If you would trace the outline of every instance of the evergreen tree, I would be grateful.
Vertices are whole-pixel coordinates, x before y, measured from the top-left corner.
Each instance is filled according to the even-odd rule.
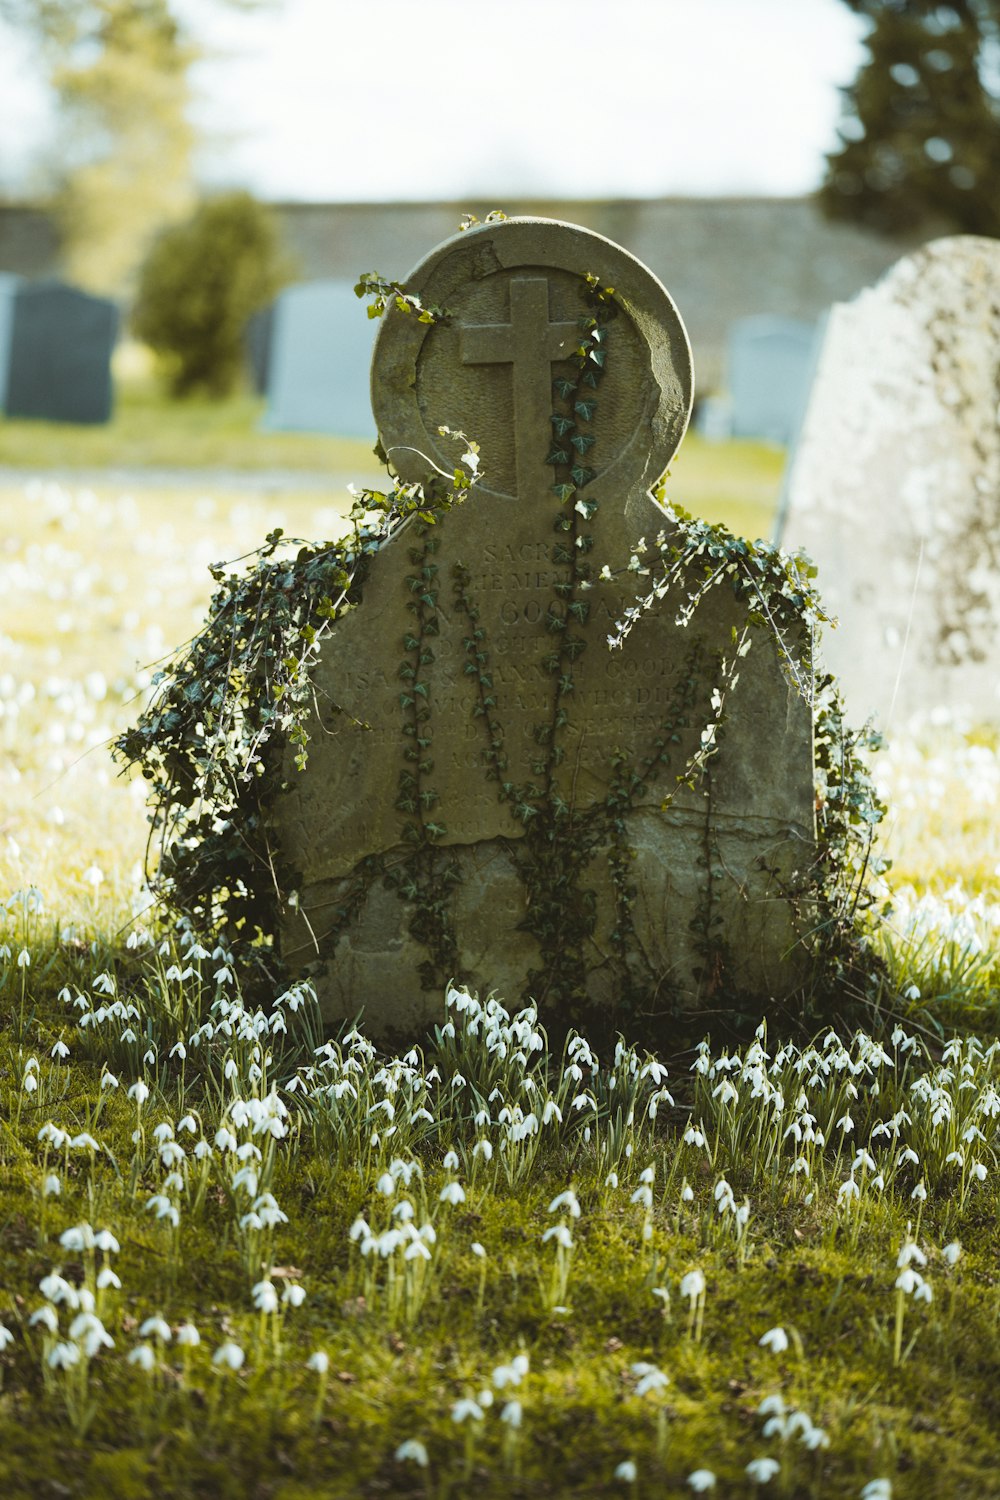
[[[866,43],[870,56],[845,94],[840,147],[828,157],[827,175],[819,196],[828,215],[858,221],[889,233],[934,223],[963,232],[1000,236],[1000,0],[844,0],[872,23]]]

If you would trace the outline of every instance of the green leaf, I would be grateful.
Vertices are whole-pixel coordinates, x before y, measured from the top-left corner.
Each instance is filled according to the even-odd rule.
[[[575,389],[575,383],[565,378],[559,378],[554,381],[554,388],[560,397],[564,399],[569,399],[572,395]]]
[[[575,425],[571,418],[559,413],[554,413],[550,418],[551,423],[557,434],[560,437],[572,430]]]
[[[545,461],[547,465],[561,465],[569,463],[570,459],[570,455],[568,450],[553,447],[549,453]],[[576,443],[575,437],[571,442]]]
[[[574,412],[583,420],[590,421],[597,407],[597,401],[589,399],[578,400],[574,405]]]
[[[569,500],[575,492],[576,486],[573,484],[561,483],[551,486],[552,492],[559,498],[561,502],[565,502]]]
[[[587,434],[583,434],[577,433],[570,438],[571,444],[582,457],[596,441],[595,435]]]

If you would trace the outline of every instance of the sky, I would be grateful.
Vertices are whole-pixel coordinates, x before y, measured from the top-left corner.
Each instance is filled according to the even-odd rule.
[[[839,0],[276,0],[255,12],[232,10],[218,0],[176,0],[206,56],[193,70],[194,117],[202,137],[197,173],[205,187],[245,186],[269,201],[502,198],[506,195],[574,197],[806,193],[818,186],[839,116],[838,87],[851,81],[863,56],[863,23]],[[53,115],[40,74],[22,41],[0,26],[0,192],[31,193],[53,140]]]

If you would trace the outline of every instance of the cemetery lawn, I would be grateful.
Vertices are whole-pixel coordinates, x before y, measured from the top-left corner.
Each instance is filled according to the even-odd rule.
[[[715,1017],[703,1047],[662,1053],[548,1043],[536,1019],[441,996],[441,1033],[385,1058],[357,1037],[328,1045],[308,994],[244,998],[224,952],[170,927],[143,895],[143,785],[116,778],[107,739],[137,715],[154,660],[198,625],[210,591],[206,563],[245,552],[277,524],[308,537],[330,533],[346,500],[339,494],[74,491],[40,480],[0,493],[6,524],[0,568],[0,1492],[3,1496],[463,1497],[752,1495],[950,1498],[1000,1495],[1000,1410],[995,1367],[1000,1308],[1000,1054],[996,1045],[1000,763],[996,738],[952,721],[910,726],[874,763],[891,810],[883,836],[892,908],[871,934],[889,964],[877,1004],[838,1028],[783,1035],[777,1022],[727,1038]],[[682,498],[683,451],[669,491]]]
[[[370,443],[362,439],[259,430],[266,402],[247,392],[219,401],[196,397],[170,402],[147,371],[127,371],[116,379],[116,405],[112,420],[107,426],[76,426],[0,418],[0,470],[88,471],[91,484],[100,479],[92,471],[104,469],[219,469],[242,475],[261,471],[309,478],[315,489],[328,475],[362,484],[378,483],[381,473]],[[667,494],[679,505],[752,538],[770,536],[784,465],[784,451],[772,445],[743,441],[712,445],[690,431],[673,463]]]

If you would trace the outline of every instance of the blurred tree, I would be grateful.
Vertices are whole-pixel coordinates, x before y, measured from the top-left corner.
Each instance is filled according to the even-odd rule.
[[[840,147],[830,155],[820,200],[829,216],[859,221],[886,232],[908,230],[933,221],[970,233],[1000,236],[1000,193],[996,190],[1000,150],[1000,0],[844,0],[850,8],[873,23],[866,42],[870,57],[845,91]]]
[[[157,230],[189,213],[194,201],[191,161],[195,133],[188,119],[189,91],[188,70],[198,53],[175,14],[177,0],[0,0],[0,17],[37,39],[57,98],[61,119],[60,185],[55,198],[67,271],[73,280],[93,290],[128,296],[134,275]],[[222,0],[225,4],[251,8],[261,0]]]
[[[160,233],[141,271],[132,322],[135,333],[159,355],[174,395],[183,396],[199,388],[218,398],[232,392],[245,368],[245,329],[251,315],[266,305],[292,276],[292,266],[282,250],[275,217],[247,192],[232,192],[204,202],[190,219]]]

